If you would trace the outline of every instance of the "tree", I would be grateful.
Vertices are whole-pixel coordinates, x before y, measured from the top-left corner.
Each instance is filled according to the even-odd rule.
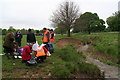
[[[2,35],[2,28],[0,28],[0,35]]]
[[[62,5],[61,3],[59,9],[54,12],[52,18],[51,16],[51,20],[54,25],[54,28],[56,26],[57,27],[61,27],[61,26],[65,28],[67,30],[68,34],[67,34],[69,38],[70,36],[70,31],[74,26],[75,21],[78,17],[78,13],[79,9],[77,5],[76,6],[74,2],[66,2],[68,1],[64,2],[63,3]]]
[[[102,19],[98,19],[100,20],[93,21],[90,26],[91,31],[90,29],[90,31],[93,32],[97,32],[104,31],[106,26],[104,25],[105,23]]]
[[[2,29],[2,35],[4,35],[8,32],[7,31],[6,29]]]
[[[120,12],[115,12],[117,13],[113,14],[113,16],[108,17],[106,21],[108,25],[108,28],[112,31],[119,31],[120,29],[119,30],[120,26]]]
[[[13,26],[10,26],[7,32],[16,32],[16,29],[13,28]]]
[[[38,35],[40,31],[39,30],[35,30]]]
[[[27,30],[23,28],[22,30],[21,28],[21,32],[24,36],[25,35],[27,34]]]
[[[90,34],[92,32],[101,31],[105,29],[105,24],[104,26],[105,22],[101,19],[99,19],[99,15],[98,17],[97,13],[85,12],[85,13],[81,15],[78,19],[76,19],[74,30],[77,29],[75,30],[85,31],[83,32],[88,32]]]
[[[62,35],[66,33],[66,30],[61,28],[62,27],[59,27],[55,29],[54,32],[58,34],[61,34]]]

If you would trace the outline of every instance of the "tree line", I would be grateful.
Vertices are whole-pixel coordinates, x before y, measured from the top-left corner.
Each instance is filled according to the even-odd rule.
[[[16,33],[18,31],[22,31],[20,32],[24,35],[26,35],[28,31],[28,29],[23,29],[25,28],[21,29],[16,29],[12,27],[14,26],[10,26],[9,29],[1,29],[0,27],[0,35],[6,35],[6,33],[12,32]],[[36,30],[32,29],[32,32],[37,33],[43,33],[43,31],[41,30]]]
[[[103,19],[100,19],[97,13],[88,12],[82,13],[84,14],[79,13],[79,8],[74,2],[70,2],[66,1],[68,2],[63,2],[55,12],[53,12],[53,14],[51,18],[52,24],[54,28],[55,26],[55,29],[56,33],[60,33],[63,34],[67,32],[69,38],[70,36],[70,31],[72,30],[73,33],[83,32],[86,33],[97,32],[112,31],[119,31],[120,21],[120,12],[115,12],[115,14],[111,15],[113,16],[108,17],[106,21],[108,25],[108,26],[106,29],[105,22]]]
[[[74,33],[80,33],[78,32],[88,33],[90,34],[92,32],[96,32],[113,31],[119,31],[120,25],[120,12],[115,12],[112,16],[108,17],[106,21],[108,25],[108,27],[105,26],[105,21],[102,19],[100,19],[97,13],[87,12],[86,12],[82,14],[79,11],[79,6],[77,5],[73,2],[66,1],[66,2],[61,3],[56,11],[53,12],[53,16],[52,14],[50,21],[51,19],[52,24],[51,24],[55,29],[55,33],[62,34],[68,33],[67,34],[67,35],[69,38],[71,34],[71,30]],[[14,32],[18,31],[18,30],[22,32],[23,35],[27,33],[27,29],[14,29],[13,26],[10,26],[9,29],[0,29],[0,34],[3,34],[4,35],[9,32]],[[42,33],[42,30],[36,30],[32,29],[33,32],[36,33]]]

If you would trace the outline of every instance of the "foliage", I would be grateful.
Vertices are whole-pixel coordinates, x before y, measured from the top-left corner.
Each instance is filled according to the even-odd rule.
[[[22,34],[25,35],[26,35],[28,30],[24,28],[22,29],[16,29],[12,27],[14,26],[10,26],[9,29],[2,29],[2,35],[6,35],[6,33],[12,32],[16,33],[14,32],[21,31]],[[36,30],[32,29],[32,32],[37,33],[43,33],[43,30]]]
[[[2,35],[2,29],[0,27],[0,35]]]
[[[108,27],[111,31],[119,31],[120,29],[120,12],[115,12],[117,13],[113,14],[113,16],[108,17],[106,23],[107,21]]]
[[[66,30],[59,27],[57,28],[53,31],[57,34],[61,34],[62,35],[66,33]]]
[[[80,15],[80,17],[76,20],[74,29],[74,33],[75,31],[79,31],[84,32],[82,31],[87,32],[90,34],[91,32],[95,32],[102,31],[105,29],[105,24],[104,26],[105,22],[101,19],[99,19],[99,15],[98,17],[97,13],[85,12],[84,14]]]
[[[16,30],[17,29],[13,28],[13,26],[10,26],[8,30],[8,32],[16,32]]]

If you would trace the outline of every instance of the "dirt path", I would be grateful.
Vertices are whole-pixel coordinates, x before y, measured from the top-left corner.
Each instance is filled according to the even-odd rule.
[[[105,78],[116,78],[120,78],[120,77],[118,77],[118,73],[119,75],[118,71],[118,67],[108,65],[99,61],[99,60],[93,58],[88,55],[85,54],[87,62],[91,63],[98,66],[98,67],[101,71],[102,72],[104,73]],[[78,47],[77,50],[79,52],[84,52],[88,50],[89,49],[89,45],[82,45],[85,43],[81,43],[83,42],[79,40],[79,41],[76,39],[71,38],[67,39],[68,38],[62,38],[64,39],[60,39],[57,43],[57,44],[59,47],[63,47],[69,43],[73,43]]]
[[[119,74],[118,71],[118,67],[108,65],[99,61],[99,60],[93,58],[87,55],[84,56],[86,56],[86,60],[91,63],[98,66],[98,67],[101,71],[102,72],[104,73],[105,78],[119,78],[118,75]],[[82,52],[87,51],[87,50],[89,47],[89,45],[85,45],[77,49],[78,52]]]

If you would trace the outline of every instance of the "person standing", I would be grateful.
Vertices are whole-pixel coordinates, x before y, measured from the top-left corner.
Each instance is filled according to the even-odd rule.
[[[49,44],[48,44],[50,40],[49,37],[50,37],[50,33],[49,30],[48,30],[45,28],[43,28],[43,33],[44,31],[43,35],[43,39],[41,40],[43,40],[43,44],[46,44],[45,48],[46,46],[46,49],[50,50],[49,49]]]
[[[29,29],[27,35],[27,43],[33,43],[31,44],[36,43],[36,41],[35,34],[31,31],[33,30]]]
[[[7,33],[4,39],[4,45],[3,43],[4,52],[5,52],[8,59],[10,59],[10,57],[11,55],[13,60],[14,58],[14,52],[16,51],[15,46],[14,37],[14,33],[12,32],[8,33]]]
[[[50,44],[49,42],[50,53],[53,53],[54,51],[53,44],[52,46],[54,39],[55,34],[53,30],[54,29],[50,29]]]
[[[17,31],[15,35],[15,40],[17,43],[17,47],[21,47],[21,41],[23,36],[22,35],[20,31]]]

